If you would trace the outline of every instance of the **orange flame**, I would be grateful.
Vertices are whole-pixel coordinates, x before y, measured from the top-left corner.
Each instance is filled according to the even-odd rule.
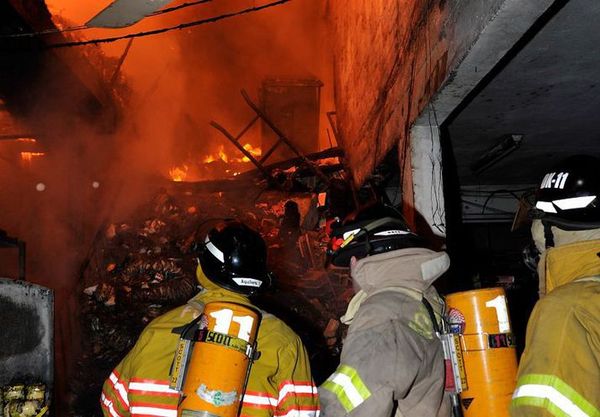
[[[204,179],[213,179],[221,177],[225,174],[236,176],[240,175],[244,170],[241,165],[230,165],[227,170],[221,166],[202,166],[194,161],[189,163],[174,167],[169,170],[169,176],[171,180],[176,182],[191,181],[198,181]],[[240,155],[239,151],[232,148],[230,154],[226,153],[224,145],[220,145],[215,153],[206,156],[201,160],[203,164],[209,164],[216,161],[220,161],[229,164],[244,164],[251,161],[248,157]],[[248,143],[242,147],[255,158],[261,157],[262,152],[260,147],[255,147]]]
[[[245,162],[243,163],[250,162],[249,158],[245,156],[241,157],[231,157],[226,153],[223,145],[221,145],[218,150],[217,153],[209,155],[203,158],[202,162],[206,164],[219,160],[220,160],[226,163],[233,162],[238,162],[236,163]],[[260,157],[262,153],[261,147],[254,147],[249,143],[247,143],[242,147],[254,157]]]
[[[228,162],[228,156],[224,151],[223,146],[221,146],[219,150],[218,155],[219,159],[220,159],[225,162]]]
[[[206,156],[203,160],[204,163],[210,163],[215,161],[220,160],[224,162],[229,162],[229,158],[227,154],[225,152],[224,147],[225,146],[221,145],[218,150],[216,154],[213,154]]]
[[[45,155],[45,153],[43,152],[21,152],[20,155],[21,155],[21,159],[26,162],[31,163],[34,157],[40,157]]]
[[[169,170],[169,175],[172,181],[179,182],[181,182],[185,180],[188,172],[188,166],[184,164],[180,167],[175,167]]]
[[[242,147],[247,151],[254,157],[259,157],[262,155],[262,151],[260,147],[253,147],[251,144],[247,143]],[[243,162],[250,162],[250,160],[248,157],[244,156],[241,160]]]

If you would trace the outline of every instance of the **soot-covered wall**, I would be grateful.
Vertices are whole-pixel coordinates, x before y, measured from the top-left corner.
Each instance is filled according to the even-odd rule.
[[[333,28],[335,95],[340,140],[346,149],[356,182],[361,183],[377,164],[394,145],[399,144],[400,161],[404,161],[409,127],[443,83],[451,77],[452,71],[463,58],[484,27],[495,15],[504,0],[469,0],[458,2],[443,0],[417,0],[411,1],[393,0],[348,0],[344,1],[329,1],[329,14]]]

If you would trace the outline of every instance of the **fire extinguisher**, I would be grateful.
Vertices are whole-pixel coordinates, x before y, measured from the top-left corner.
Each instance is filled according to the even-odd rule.
[[[176,351],[171,371],[170,387],[181,394],[178,410],[178,417],[236,417],[240,413],[242,402],[252,363],[260,355],[256,348],[256,339],[262,315],[258,310],[248,306],[230,302],[210,302],[205,305],[202,314],[183,328]]]
[[[509,406],[516,383],[517,363],[515,343],[511,328],[504,288],[489,288],[449,294],[446,298],[448,308],[447,319],[449,326],[448,342],[446,344],[452,359],[457,391],[460,395],[460,403],[465,417],[509,417]]]

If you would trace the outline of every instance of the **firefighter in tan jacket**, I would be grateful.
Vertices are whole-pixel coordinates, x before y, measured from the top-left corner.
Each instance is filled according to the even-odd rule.
[[[200,315],[204,305],[212,301],[230,302],[251,306],[248,296],[269,283],[270,277],[266,270],[266,247],[260,235],[239,222],[227,222],[214,229],[206,236],[200,256],[197,277],[203,290],[186,305],[175,309],[157,318],[145,329],[134,347],[114,370],[104,384],[101,399],[102,410],[106,417],[152,416],[165,417],[176,417],[180,394],[169,387],[169,375],[179,337],[177,331]],[[305,417],[317,417],[319,410],[317,390],[312,380],[307,353],[299,337],[279,319],[262,311],[262,321],[258,331],[257,346],[260,356],[252,365],[246,390],[242,400],[241,417],[270,417],[274,416]]]
[[[514,392],[511,410],[511,417],[548,417],[553,416],[600,417],[600,160],[589,156],[581,156],[567,159],[545,176],[537,193],[535,217],[532,227],[532,236],[540,254],[538,266],[541,298],[536,305],[529,320],[525,348],[519,367],[517,387]]]
[[[411,417],[447,417],[451,415],[450,402],[444,393],[445,373],[442,346],[435,333],[432,318],[440,325],[444,304],[431,284],[450,267],[447,253],[425,249],[422,240],[410,231],[397,212],[376,207],[361,212],[356,219],[348,221],[334,229],[330,248],[331,264],[338,266],[350,266],[353,282],[361,288],[351,301],[342,321],[350,325],[344,344],[339,367],[319,388],[323,417],[388,417],[393,415]]]

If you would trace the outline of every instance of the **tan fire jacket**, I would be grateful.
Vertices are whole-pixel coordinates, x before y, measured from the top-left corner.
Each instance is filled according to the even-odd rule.
[[[547,295],[538,301],[530,317],[527,330],[526,347],[520,362],[517,386],[514,392],[511,410],[511,417],[548,417],[553,416],[600,417],[600,240],[592,240],[549,249],[545,255],[544,272]]]
[[[343,347],[340,366],[319,389],[322,413],[323,417],[388,417],[392,415],[410,417],[447,417],[451,415],[450,403],[444,392],[445,373],[442,346],[435,334],[430,316],[421,300],[424,295],[433,306],[439,322],[444,304],[431,284],[450,266],[447,254],[420,248],[409,248],[368,257],[360,260],[352,270],[353,279],[362,288],[355,298],[362,299],[357,309],[354,301],[344,319],[352,319]]]

